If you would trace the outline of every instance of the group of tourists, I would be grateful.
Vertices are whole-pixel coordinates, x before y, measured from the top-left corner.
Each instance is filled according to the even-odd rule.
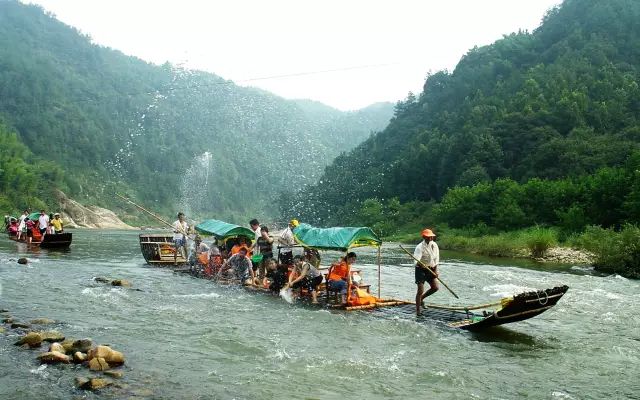
[[[47,214],[42,208],[36,218],[29,209],[25,209],[22,214],[18,219],[10,217],[6,228],[10,235],[15,236],[18,241],[23,240],[30,244],[34,241],[39,242],[43,240],[46,235],[51,234],[59,234],[64,232],[63,222],[59,213]]]
[[[242,236],[227,239],[223,244],[214,239],[211,245],[206,245],[196,233],[190,252],[187,243],[188,235],[192,233],[183,213],[179,213],[178,218],[173,224],[175,254],[173,263],[177,264],[178,253],[182,253],[189,263],[193,272],[206,278],[229,282],[236,282],[246,286],[267,288],[274,293],[290,289],[297,295],[308,295],[314,304],[318,304],[318,290],[325,277],[319,268],[320,264],[320,254],[316,249],[304,248],[302,254],[294,255],[295,241],[293,231],[300,223],[295,219],[290,220],[286,228],[276,237],[271,235],[268,227],[260,224],[256,218],[249,221],[249,225],[254,234],[253,240]],[[358,287],[358,281],[353,278],[351,266],[356,260],[356,253],[350,252],[326,271],[326,284],[328,290],[337,293],[342,303],[346,303],[348,287]],[[274,256],[274,245],[278,246],[278,255]]]
[[[230,281],[236,281],[242,284],[268,288],[275,293],[283,289],[292,289],[309,295],[314,303],[318,302],[318,288],[326,277],[327,290],[339,294],[342,305],[346,303],[349,290],[359,287],[359,281],[355,279],[351,267],[358,257],[352,251],[332,265],[324,276],[319,269],[320,255],[315,249],[304,248],[304,254],[293,256],[293,250],[296,243],[293,231],[300,223],[293,218],[277,238],[279,252],[277,260],[274,256],[273,245],[277,239],[270,235],[268,227],[261,225],[257,219],[249,220],[249,225],[254,234],[254,241],[243,237],[229,239],[224,243],[218,243],[215,239],[209,247],[196,235],[190,257],[188,257],[187,239],[190,232],[183,213],[179,213],[174,225],[175,263],[179,250],[183,252],[197,272],[207,278]],[[421,314],[425,298],[439,291],[438,280],[439,248],[435,240],[436,236],[432,230],[427,228],[421,232],[422,240],[415,248],[413,256],[416,261],[414,274],[417,287],[415,302],[417,315]],[[425,292],[425,282],[429,287]]]

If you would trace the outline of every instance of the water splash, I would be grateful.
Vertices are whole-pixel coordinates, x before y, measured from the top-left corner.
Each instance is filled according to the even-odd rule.
[[[181,183],[181,197],[180,206],[187,214],[192,217],[207,210],[213,209],[210,198],[208,195],[210,190],[209,183],[209,178],[211,174],[212,164],[212,155],[209,151],[205,151],[202,155],[196,157],[191,165],[186,171],[183,179]]]

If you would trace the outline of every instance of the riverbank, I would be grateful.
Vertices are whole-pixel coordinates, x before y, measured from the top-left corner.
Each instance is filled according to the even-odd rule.
[[[472,229],[468,230],[443,228],[439,231],[437,241],[441,249],[494,257],[519,258],[531,259],[537,262],[582,265],[593,265],[596,270],[603,273],[618,274],[627,278],[640,279],[640,226],[627,225],[618,230],[590,227],[581,233],[568,236],[560,234],[557,229],[536,227],[509,232],[489,233]],[[419,232],[398,234],[385,238],[387,240],[414,244],[420,239]]]

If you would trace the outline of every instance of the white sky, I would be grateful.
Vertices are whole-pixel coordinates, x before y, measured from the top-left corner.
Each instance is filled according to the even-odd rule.
[[[256,86],[286,98],[306,98],[316,100],[342,110],[358,109],[379,101],[397,101],[405,98],[409,91],[420,94],[427,72],[452,68],[471,47],[489,44],[506,34],[522,29],[531,31],[537,27],[546,11],[561,0],[307,0],[180,0],[24,0],[42,6],[64,22],[91,36],[96,43],[114,48],[157,64],[168,62],[211,72],[245,86]],[[296,76],[263,79],[258,78],[296,74]]]

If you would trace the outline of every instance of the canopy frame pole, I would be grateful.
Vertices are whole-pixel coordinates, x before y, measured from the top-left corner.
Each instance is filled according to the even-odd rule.
[[[378,298],[381,298],[381,246],[378,246],[377,258],[378,266]]]

